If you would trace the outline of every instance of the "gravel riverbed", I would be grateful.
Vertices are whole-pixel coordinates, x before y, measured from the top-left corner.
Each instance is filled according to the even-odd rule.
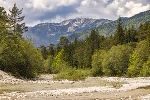
[[[93,99],[95,94],[95,96],[97,99],[107,99],[104,97],[99,94],[104,95],[108,94],[107,97],[108,98],[110,94],[117,93],[111,96],[113,96],[118,94],[121,93],[125,93],[124,95],[127,95],[126,91],[127,92],[130,91],[130,92],[135,91],[135,92],[133,92],[133,95],[136,95],[136,91],[137,93],[138,96],[133,96],[140,100],[150,100],[150,91],[141,89],[142,90],[136,90],[137,88],[142,87],[149,86],[150,84],[150,77],[144,77],[130,78],[110,77],[98,77],[94,78],[91,77],[84,81],[76,81],[78,82],[65,80],[60,81],[56,81],[52,79],[52,76],[54,75],[43,75],[38,78],[39,79],[33,80],[26,80],[18,79],[2,71],[0,71],[0,80],[1,88],[3,88],[2,86],[9,84],[12,84],[12,86],[17,84],[21,84],[24,86],[23,84],[36,84],[35,89],[39,85],[44,84],[46,88],[37,90],[33,91],[34,90],[19,92],[21,91],[10,91],[12,92],[3,91],[0,95],[0,100],[15,100],[13,99],[22,100],[30,100],[31,98],[35,98],[35,100],[39,100],[37,98],[43,99],[43,100],[47,99],[47,100],[51,98],[52,99],[58,99],[58,100],[64,97],[68,98],[71,97],[75,97],[70,99],[76,100],[78,96],[74,96],[76,95],[80,95],[78,99],[90,98]],[[107,83],[115,82],[117,82],[116,83],[105,85],[101,83],[92,83],[93,82],[102,82],[100,81],[109,82]],[[132,98],[132,96],[128,95],[126,98],[123,96],[121,97],[122,94],[120,94],[120,99],[121,98],[128,99]],[[113,84],[117,84],[120,83],[122,84],[118,87],[113,86]],[[84,96],[87,95],[85,94],[90,95],[92,94],[94,96]],[[48,87],[50,85],[54,88],[48,88]],[[60,86],[61,88],[58,87]],[[119,97],[119,96],[115,96],[118,97]]]

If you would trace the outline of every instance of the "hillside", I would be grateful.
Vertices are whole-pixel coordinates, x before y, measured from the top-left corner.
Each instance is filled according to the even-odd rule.
[[[148,21],[150,21],[150,10],[148,11],[142,12],[131,17],[127,18],[122,18],[122,22],[124,27],[128,27],[127,28],[132,26],[132,25],[137,28],[141,25],[139,24],[142,24]],[[99,34],[107,36],[111,34],[114,34],[115,31],[117,26],[117,21],[115,20],[116,21],[112,21],[112,22],[101,25],[100,26],[96,28],[99,32]],[[83,39],[87,37],[87,36],[90,32],[90,30],[86,30],[88,31],[78,32],[80,33],[75,33],[70,36],[70,39],[74,39],[76,37],[80,38],[78,39]]]
[[[59,40],[60,37],[63,36],[69,36],[73,34],[73,33],[80,32],[90,29],[97,27],[100,25],[104,25],[103,24],[111,22],[110,20],[104,19],[96,19],[82,18],[78,18],[76,19],[72,19],[66,20],[60,23],[42,23],[37,25],[33,27],[29,27],[29,29],[28,33],[24,34],[25,38],[26,37],[32,38],[33,42],[37,45],[36,46],[44,45],[48,45],[50,43],[57,44]]]
[[[117,20],[113,21],[105,19],[98,19],[80,18],[75,18],[77,19],[72,19],[66,20],[60,23],[43,23],[36,25],[33,27],[29,27],[29,31],[25,34],[24,33],[24,37],[32,38],[32,41],[37,45],[35,46],[46,45],[46,46],[49,45],[51,43],[56,44],[59,42],[59,38],[62,36],[66,36],[69,37],[70,40],[74,40],[74,38],[85,39],[88,35],[90,33],[91,29],[97,29],[101,35],[107,36],[111,34],[114,34],[117,24]],[[137,28],[142,24],[148,21],[150,21],[150,11],[145,11],[128,18],[127,17],[123,18],[122,19],[123,26],[128,28],[129,27],[133,26],[132,25]]]

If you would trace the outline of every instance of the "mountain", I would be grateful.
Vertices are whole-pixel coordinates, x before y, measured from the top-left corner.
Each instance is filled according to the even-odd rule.
[[[128,28],[132,26],[132,25],[136,28],[138,29],[140,25],[140,24],[144,24],[146,22],[150,21],[150,10],[147,11],[143,12],[142,12],[133,16],[128,18],[128,17],[121,18],[122,20],[122,24],[125,29],[125,27]],[[117,26],[117,20],[113,21],[109,23],[104,24],[97,27],[94,29],[98,30],[99,34],[106,36],[111,35],[109,34],[114,34]],[[72,40],[75,38],[83,39],[87,37],[91,30],[86,30],[86,31],[75,33],[68,37],[71,39]]]
[[[50,43],[57,44],[59,42],[59,38],[62,36],[68,36],[68,37],[75,33],[81,32],[87,30],[94,28],[107,23],[112,22],[111,20],[103,19],[98,19],[82,18],[75,18],[77,19],[72,19],[66,20],[60,23],[42,23],[37,25],[33,27],[29,27],[29,31],[28,32],[24,34],[24,37],[32,38],[32,41],[37,45],[35,46],[45,45],[49,45]]]
[[[81,40],[86,38],[89,34],[91,30],[91,29],[95,29],[99,31],[99,34],[106,36],[111,35],[109,34],[114,34],[117,26],[117,20],[113,21],[106,19],[98,19],[80,18],[75,18],[77,19],[72,19],[66,20],[60,23],[42,23],[37,25],[33,27],[29,27],[29,29],[28,33],[24,34],[25,37],[32,38],[34,44],[35,42],[36,46],[44,45],[46,46],[50,44],[51,43],[56,44],[59,42],[59,38],[62,36],[67,36],[70,40],[74,40],[74,38],[76,38],[81,39]],[[129,27],[134,26],[137,28],[142,24],[148,21],[150,21],[150,10],[148,11],[142,12],[131,17],[125,17],[121,18],[122,20],[123,26],[128,28]]]

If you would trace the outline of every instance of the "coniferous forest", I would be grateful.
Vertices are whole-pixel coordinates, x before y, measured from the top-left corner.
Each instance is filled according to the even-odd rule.
[[[56,79],[60,79],[79,80],[84,79],[88,76],[113,76],[122,77],[120,76],[127,77],[146,77],[150,76],[150,22],[145,22],[145,24],[141,24],[139,28],[136,29],[135,26],[127,27],[127,28],[122,26],[123,23],[121,18],[118,18],[115,34],[107,36],[99,35],[98,30],[91,30],[90,35],[86,39],[82,40],[75,38],[74,41],[70,41],[67,37],[63,36],[61,37],[59,42],[57,45],[49,44],[49,46],[45,46],[35,47],[31,40],[23,37],[23,33],[28,32],[28,29],[23,21],[25,16],[22,16],[23,9],[18,9],[15,3],[13,8],[9,10],[8,14],[3,7],[0,7],[0,69],[13,75],[20,78],[25,78],[29,79],[37,77],[39,74],[46,73],[53,74],[57,74]]]

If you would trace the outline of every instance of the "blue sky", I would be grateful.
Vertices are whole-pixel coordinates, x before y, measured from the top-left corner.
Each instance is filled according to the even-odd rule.
[[[95,18],[99,19],[103,18],[112,20],[116,20],[119,16],[124,17],[130,17],[140,12],[150,10],[150,0],[0,0],[0,6],[3,6],[7,11],[12,7],[15,2],[19,8],[24,8],[23,13],[25,16],[25,21],[28,26],[32,26],[38,24],[38,23],[51,22],[60,22],[67,19],[71,19],[80,17],[85,18],[83,17],[90,18]]]

